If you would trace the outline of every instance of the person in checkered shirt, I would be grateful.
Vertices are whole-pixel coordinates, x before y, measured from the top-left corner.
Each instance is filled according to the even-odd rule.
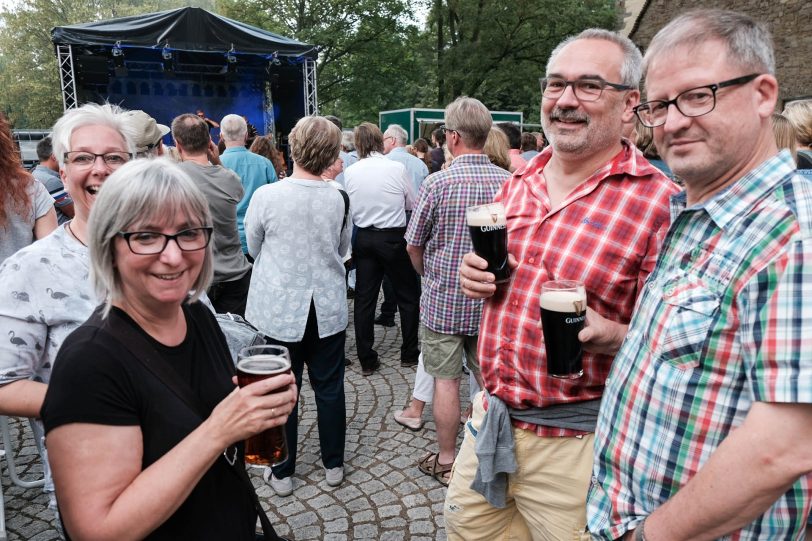
[[[646,276],[653,270],[658,249],[657,232],[668,222],[668,199],[678,188],[652,165],[622,135],[622,122],[630,120],[638,100],[642,60],[639,50],[626,38],[606,30],[590,29],[561,43],[552,53],[542,83],[542,125],[552,144],[507,180],[495,198],[506,206],[509,251],[514,273],[509,284],[497,287],[484,259],[466,253],[459,270],[462,292],[470,298],[485,298],[477,349],[486,393],[474,399],[473,416],[466,425],[465,437],[454,467],[443,511],[449,540],[538,539],[586,539],[586,499],[592,466],[593,434],[605,381]],[[539,297],[542,283],[553,278],[583,281],[587,292],[587,325],[578,336],[584,344],[583,375],[577,379],[560,379],[548,375],[540,317]]]
[[[463,359],[479,383],[479,370],[476,352],[482,301],[464,297],[459,288],[456,269],[460,258],[473,247],[467,230],[466,211],[468,207],[490,203],[509,175],[507,171],[492,164],[483,149],[492,125],[491,114],[481,102],[463,95],[446,107],[444,131],[448,149],[454,158],[449,167],[428,177],[420,187],[419,196],[406,232],[407,250],[415,269],[423,278],[420,312],[421,351],[424,359],[426,373],[435,379],[433,407],[439,451],[424,456],[419,463],[420,470],[446,485],[454,456],[460,416],[460,380],[463,374]]]
[[[746,15],[724,10],[700,10],[684,14],[666,25],[652,40],[645,57],[647,100],[635,109],[640,122],[652,128],[655,144],[672,171],[684,181],[685,191],[671,200],[671,218],[656,266],[646,282],[622,347],[615,358],[601,405],[595,438],[595,464],[588,502],[589,531],[599,540],[803,540],[812,499],[812,346],[812,183],[797,174],[790,152],[777,150],[770,123],[779,95],[771,37],[765,26]]]

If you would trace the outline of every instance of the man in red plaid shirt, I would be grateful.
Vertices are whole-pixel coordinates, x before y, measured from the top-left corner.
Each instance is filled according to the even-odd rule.
[[[506,182],[495,198],[506,206],[509,250],[514,273],[510,283],[497,287],[484,259],[470,253],[464,256],[459,275],[463,293],[472,298],[486,298],[477,346],[486,393],[475,399],[472,419],[466,425],[465,438],[456,461],[444,509],[448,539],[464,541],[502,539],[505,535],[549,539],[587,539],[585,504],[592,466],[593,435],[600,399],[613,357],[622,342],[637,297],[657,258],[657,232],[668,222],[668,197],[679,190],[621,136],[622,122],[630,120],[639,97],[642,55],[629,39],[605,30],[591,29],[561,43],[550,56],[542,87],[542,124],[551,144]],[[542,283],[553,278],[583,281],[587,292],[587,326],[578,337],[584,343],[583,374],[579,379],[558,379],[548,374],[538,301]]]

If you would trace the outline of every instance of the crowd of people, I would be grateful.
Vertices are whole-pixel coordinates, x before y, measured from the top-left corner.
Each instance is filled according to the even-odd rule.
[[[809,425],[812,420],[812,308],[812,100],[796,101],[777,114],[778,89],[771,38],[764,26],[743,14],[721,10],[699,10],[680,15],[657,33],[644,55],[626,36],[594,28],[563,40],[552,52],[540,81],[542,133],[494,121],[484,103],[463,95],[446,106],[443,125],[413,143],[403,126],[363,123],[349,131],[336,116],[304,116],[288,134],[290,167],[270,137],[260,135],[237,113],[214,122],[202,111],[178,116],[166,127],[144,112],[91,103],[66,112],[37,148],[40,164],[31,174],[20,167],[7,123],[0,118],[0,185],[7,196],[0,208],[0,324],[9,339],[0,341],[0,414],[30,417],[59,524],[71,539],[255,539],[259,516],[266,540],[277,539],[244,472],[242,441],[271,427],[283,426],[290,446],[287,461],[266,468],[264,477],[279,497],[294,495],[298,432],[298,401],[305,365],[315,397],[323,477],[330,487],[343,483],[346,439],[345,374],[349,298],[353,300],[356,354],[363,377],[373,377],[381,366],[373,326],[401,326],[400,365],[416,369],[410,403],[392,416],[402,427],[419,432],[428,403],[436,425],[436,446],[413,466],[448,488],[442,514],[449,540],[538,539],[803,539],[812,501]],[[538,307],[542,283],[563,279],[581,283],[587,296],[581,373],[562,379],[551,369]],[[214,313],[242,315],[273,343],[290,351],[291,371],[237,389],[233,359]],[[467,210],[496,202],[504,209],[510,279],[498,282],[486,258],[472,250]],[[462,378],[469,377],[470,405],[459,403]]]

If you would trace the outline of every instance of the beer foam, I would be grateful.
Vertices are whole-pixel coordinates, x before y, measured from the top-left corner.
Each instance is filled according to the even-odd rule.
[[[240,359],[235,369],[246,374],[261,375],[271,375],[287,371],[290,367],[290,362],[284,357],[276,355],[262,354]]]
[[[544,291],[541,296],[541,308],[552,311],[565,313],[576,312],[574,303],[580,301],[583,303],[583,307],[585,310],[586,302],[586,294],[584,289],[580,288],[576,291]]]
[[[493,226],[506,226],[506,216],[503,209],[498,209],[491,205],[482,205],[472,210],[467,211],[467,224],[472,227]]]

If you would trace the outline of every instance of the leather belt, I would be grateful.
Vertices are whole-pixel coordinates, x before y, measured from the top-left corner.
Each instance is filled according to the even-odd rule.
[[[402,226],[404,227],[383,228],[380,228],[369,226],[371,227],[360,228],[363,230],[378,232],[405,232],[408,227]]]

